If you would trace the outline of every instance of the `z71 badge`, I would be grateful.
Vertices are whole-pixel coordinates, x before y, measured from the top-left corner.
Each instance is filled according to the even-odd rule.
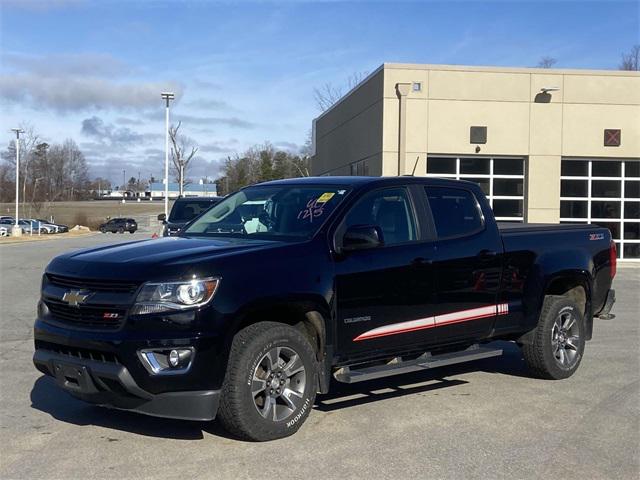
[[[603,233],[593,233],[589,234],[589,239],[590,241],[599,240],[603,240],[605,237]]]

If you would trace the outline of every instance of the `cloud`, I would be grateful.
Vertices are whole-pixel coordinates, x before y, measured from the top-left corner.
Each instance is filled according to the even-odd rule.
[[[221,100],[201,98],[196,99],[185,102],[185,106],[196,107],[194,108],[204,109],[227,110],[231,109],[231,106],[226,102]]]
[[[22,71],[49,77],[62,74],[66,76],[77,75],[86,75],[95,77],[110,76],[131,71],[130,67],[124,62],[108,54],[93,53],[71,54],[28,55],[19,53],[3,53],[2,57],[3,65]]]
[[[208,117],[189,115],[181,115],[179,114],[174,116],[175,120],[181,121],[185,124],[216,126],[226,126],[244,129],[250,129],[256,127],[255,123],[236,117]]]
[[[287,151],[291,153],[299,153],[302,147],[298,144],[293,142],[285,141],[275,141],[277,142],[273,142],[273,146],[278,149],[281,150]]]
[[[233,148],[220,143],[215,143],[213,144],[205,144],[199,146],[199,151],[206,153],[227,153],[233,151]]]
[[[127,127],[116,128],[114,125],[105,123],[100,117],[93,116],[82,121],[81,133],[86,136],[95,140],[103,144],[114,146],[139,145],[148,140],[160,138],[161,134],[142,134],[134,131]]]
[[[189,128],[192,126],[225,126],[243,129],[250,129],[255,128],[257,124],[247,120],[233,116],[227,117],[190,115],[174,113],[172,111],[170,121],[173,123],[182,122],[184,128]],[[164,112],[148,112],[145,117],[150,120],[157,121],[164,119]]]
[[[43,77],[34,73],[0,76],[0,98],[10,103],[26,103],[37,109],[49,109],[59,112],[114,109],[144,109],[159,108],[160,101],[159,92],[170,88],[180,95],[181,89],[178,85],[144,82],[117,83],[106,79],[82,77],[75,75],[56,77]]]
[[[147,155],[152,155],[156,156],[160,155],[164,155],[165,151],[157,148],[148,148],[144,150],[144,153]]]
[[[117,123],[123,125],[140,125],[144,123],[143,120],[124,117],[119,117],[115,119],[115,123]]]

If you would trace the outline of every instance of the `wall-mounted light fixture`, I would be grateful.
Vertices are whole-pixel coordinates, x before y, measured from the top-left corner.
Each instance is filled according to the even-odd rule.
[[[550,92],[560,91],[559,90],[561,89],[558,87],[543,87],[540,89],[542,93],[546,94]]]

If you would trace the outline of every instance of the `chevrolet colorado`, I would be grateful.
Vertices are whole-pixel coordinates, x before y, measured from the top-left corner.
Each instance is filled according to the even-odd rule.
[[[488,201],[476,184],[462,181],[421,178],[324,177],[274,181],[241,189],[187,224],[177,236],[105,246],[70,252],[52,260],[44,273],[35,326],[35,366],[73,396],[95,404],[164,417],[195,420],[219,420],[226,429],[242,438],[263,441],[294,434],[310,413],[317,393],[328,393],[332,379],[349,383],[499,355],[503,352],[489,342],[499,339],[518,343],[533,376],[563,380],[576,372],[592,333],[594,317],[607,318],[615,299],[611,284],[616,271],[616,251],[609,230],[592,225],[496,224]]]

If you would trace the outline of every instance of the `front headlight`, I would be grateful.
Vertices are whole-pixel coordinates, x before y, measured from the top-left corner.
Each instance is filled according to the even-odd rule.
[[[220,282],[220,278],[214,277],[209,278],[170,282],[151,282],[144,284],[136,299],[136,302],[131,313],[135,315],[139,315],[172,311],[181,311],[187,309],[198,308],[207,304],[213,297]]]

